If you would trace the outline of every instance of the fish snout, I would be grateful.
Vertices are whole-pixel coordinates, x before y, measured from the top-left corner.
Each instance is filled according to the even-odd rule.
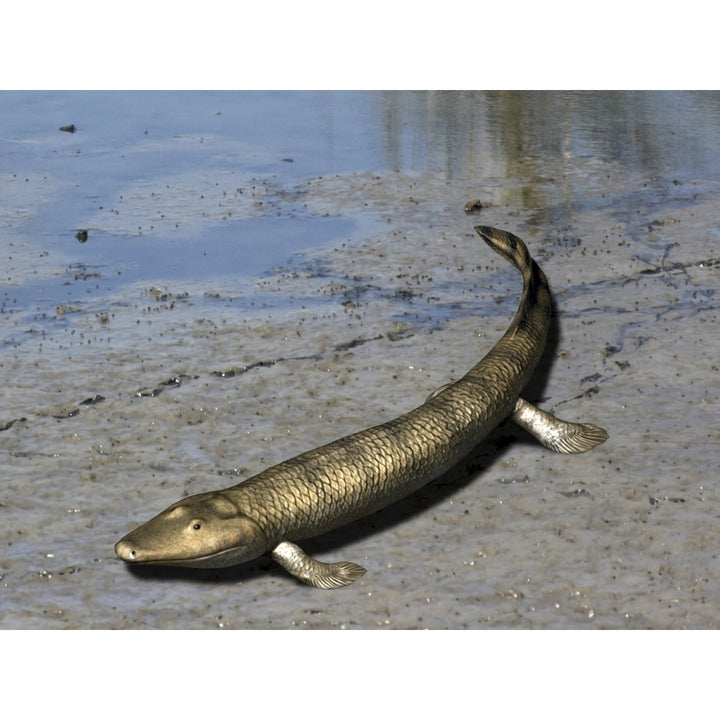
[[[138,562],[137,552],[133,544],[124,539],[117,542],[114,549],[117,556],[125,562]]]

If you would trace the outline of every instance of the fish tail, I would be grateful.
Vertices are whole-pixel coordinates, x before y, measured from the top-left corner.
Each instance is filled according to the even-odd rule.
[[[509,232],[488,226],[475,226],[474,229],[483,239],[489,246],[512,263],[526,276],[531,272],[533,263],[529,252],[524,242],[518,237]]]

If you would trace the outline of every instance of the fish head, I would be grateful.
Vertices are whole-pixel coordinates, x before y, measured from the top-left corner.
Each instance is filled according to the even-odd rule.
[[[129,533],[114,546],[118,557],[130,564],[154,564],[212,568],[225,567],[255,559],[268,549],[268,541],[258,524],[240,511],[234,502],[218,491],[191,496],[175,503],[150,520]]]

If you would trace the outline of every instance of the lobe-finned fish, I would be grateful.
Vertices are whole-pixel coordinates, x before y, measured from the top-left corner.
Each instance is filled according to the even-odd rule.
[[[349,584],[365,573],[365,569],[352,562],[323,563],[310,557],[295,544],[299,540],[316,536],[387,506],[423,486],[457,463],[505,418],[510,417],[548,447],[562,453],[584,452],[607,440],[607,433],[597,425],[565,422],[519,398],[545,347],[551,312],[551,298],[546,278],[521,239],[508,232],[485,226],[474,227],[486,243],[521,270],[524,285],[520,305],[507,331],[487,355],[462,378],[435,391],[421,406],[393,420],[355,433],[280,463],[235,486],[182,499],[124,537],[115,546],[116,555],[128,563],[175,565],[195,567],[223,567],[249,561],[269,551],[274,559],[299,580],[321,588],[334,588]]]

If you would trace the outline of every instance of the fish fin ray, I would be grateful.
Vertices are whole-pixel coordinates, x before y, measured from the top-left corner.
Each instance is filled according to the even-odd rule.
[[[510,418],[517,424],[526,430],[548,448],[560,453],[583,453],[595,447],[608,439],[608,434],[604,429],[591,423],[574,423],[562,420],[538,408],[519,397]]]
[[[348,585],[366,573],[366,569],[352,562],[343,561],[332,563],[324,563],[309,556],[303,550],[293,543],[286,541],[278,544],[271,553],[272,558],[293,576],[306,584],[323,589],[333,589]]]

